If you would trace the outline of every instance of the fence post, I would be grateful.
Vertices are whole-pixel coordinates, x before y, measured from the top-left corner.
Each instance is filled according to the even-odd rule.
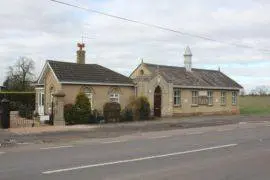
[[[2,106],[2,125],[4,129],[6,129],[10,128],[10,117],[9,104],[9,100],[5,99],[4,98],[1,102]]]

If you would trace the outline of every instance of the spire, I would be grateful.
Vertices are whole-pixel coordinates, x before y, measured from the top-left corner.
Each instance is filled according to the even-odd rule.
[[[190,49],[188,45],[185,49],[184,54],[184,63],[186,70],[186,71],[191,72],[192,70],[192,54]]]

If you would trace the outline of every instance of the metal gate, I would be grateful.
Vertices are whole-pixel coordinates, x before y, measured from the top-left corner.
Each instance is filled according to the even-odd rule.
[[[10,128],[10,118],[9,105],[9,101],[7,99],[3,99],[1,102],[0,109],[0,114],[1,128],[8,129],[6,128]]]

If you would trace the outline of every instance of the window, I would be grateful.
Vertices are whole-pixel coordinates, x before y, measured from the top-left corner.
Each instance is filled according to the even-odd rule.
[[[120,101],[119,102],[119,97],[120,95],[115,93],[111,93],[113,94],[110,94],[110,100],[111,102],[115,102],[119,103]]]
[[[208,105],[213,105],[213,92],[211,91],[207,91]]]
[[[220,102],[221,100],[221,105],[226,105],[226,92],[225,91],[221,91],[221,98]]]
[[[142,68],[140,71],[140,75],[144,75],[144,70]]]
[[[180,106],[181,104],[181,90],[179,88],[175,88],[174,91],[174,105],[176,106]]]
[[[194,105],[198,105],[198,91],[192,91],[192,104]]]
[[[93,103],[92,99],[93,101],[93,96],[92,92],[90,88],[84,88],[84,93],[89,100],[89,101],[91,105],[91,109],[93,109]]]
[[[50,104],[54,103],[53,102],[53,90],[54,92],[53,87],[51,87],[50,90]]]
[[[232,104],[235,105],[237,104],[237,92],[233,91],[232,94]]]

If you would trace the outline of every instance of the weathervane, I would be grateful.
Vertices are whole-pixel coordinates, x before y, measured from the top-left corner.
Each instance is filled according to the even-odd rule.
[[[77,43],[77,45],[79,48],[79,50],[83,50],[83,49],[85,46],[85,44],[83,43]]]

